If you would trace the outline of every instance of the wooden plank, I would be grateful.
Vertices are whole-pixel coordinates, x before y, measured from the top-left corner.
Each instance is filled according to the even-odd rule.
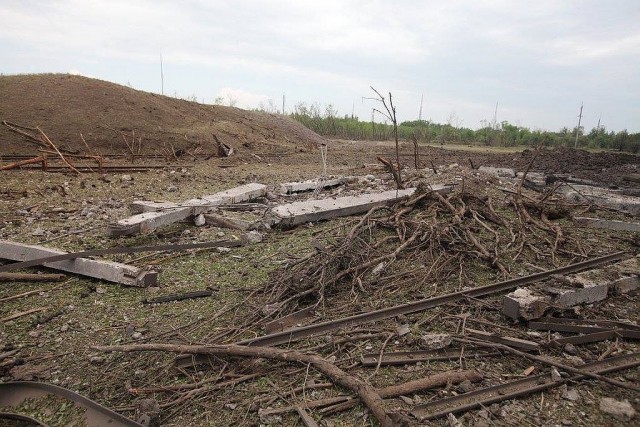
[[[127,218],[123,219],[109,225],[107,229],[108,235],[114,237],[142,233],[149,233],[163,226],[187,219],[192,216],[204,213],[219,205],[239,203],[266,195],[266,186],[258,183],[251,183],[199,198],[188,200],[178,205],[168,202],[153,202],[137,201],[132,204],[131,209],[135,212],[142,212]]]
[[[373,207],[391,204],[401,200],[410,196],[415,192],[415,188],[400,190],[389,190],[384,192],[367,194],[356,196],[350,196],[318,200],[311,200],[298,202],[277,206],[271,210],[274,217],[274,222],[282,226],[294,226],[300,224],[365,213]],[[435,185],[432,190],[442,193],[447,193],[453,187],[449,186]]]
[[[86,258],[76,258],[68,260],[43,263],[45,267],[68,272],[130,286],[143,287],[157,285],[157,271],[142,269],[120,263],[103,260],[94,260]],[[16,261],[25,261],[66,254],[66,252],[37,245],[29,245],[0,239],[0,258]]]
[[[584,227],[593,228],[608,229],[618,231],[640,232],[640,223],[627,222],[623,221],[615,220],[610,220],[597,218],[581,217],[575,217],[574,220],[577,224]]]

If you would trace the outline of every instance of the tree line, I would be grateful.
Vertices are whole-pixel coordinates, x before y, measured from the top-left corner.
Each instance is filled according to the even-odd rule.
[[[504,121],[497,123],[482,122],[482,127],[476,130],[462,126],[452,117],[444,124],[423,120],[406,121],[398,124],[398,138],[411,141],[415,138],[418,142],[448,144],[456,143],[506,147],[519,146],[535,146],[544,141],[546,146],[568,146],[573,147],[576,142],[576,128],[570,129],[566,127],[556,132],[533,130]],[[339,116],[337,110],[330,104],[323,108],[318,104],[307,105],[299,102],[289,116],[319,134],[326,137],[357,140],[393,140],[393,126],[388,123],[378,123],[373,115],[370,121],[361,121],[357,116],[351,115]],[[640,133],[630,133],[626,130],[616,132],[608,131],[603,127],[597,127],[586,133],[582,128],[578,130],[577,148],[591,148],[610,149],[635,153],[640,153]]]

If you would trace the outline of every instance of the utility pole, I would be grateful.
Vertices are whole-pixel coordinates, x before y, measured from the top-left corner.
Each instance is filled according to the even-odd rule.
[[[352,110],[351,119],[354,119],[355,115],[355,101],[352,101]]]
[[[423,103],[423,98],[424,94],[422,92],[421,97],[421,99],[419,113],[419,120],[421,123],[422,119]]]
[[[164,91],[163,74],[163,61],[162,54],[160,54],[160,62],[161,80],[161,94],[164,95]]]
[[[583,103],[581,103],[581,105],[579,113],[579,120],[578,125],[576,129],[576,134],[575,139],[574,148],[577,148],[578,139],[581,125],[581,121],[583,109]]]
[[[497,130],[497,118],[498,106],[498,102],[496,102],[496,103],[493,120],[493,128]]]

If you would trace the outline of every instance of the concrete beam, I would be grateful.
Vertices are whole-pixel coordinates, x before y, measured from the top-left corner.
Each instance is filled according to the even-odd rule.
[[[107,231],[108,235],[112,237],[142,233],[148,233],[163,226],[187,219],[192,216],[207,212],[216,206],[239,203],[266,195],[266,186],[258,183],[250,183],[221,192],[195,199],[188,200],[179,205],[169,202],[155,202],[135,201],[131,206],[132,211],[139,212],[135,215],[118,221],[108,226]]]
[[[608,229],[612,230],[617,231],[640,232],[640,223],[628,222],[616,220],[611,220],[595,218],[583,217],[575,217],[574,220],[575,223],[583,227],[593,228]]]
[[[361,214],[366,212],[372,208],[377,206],[388,205],[401,200],[410,196],[415,192],[415,188],[400,190],[391,190],[379,193],[366,194],[357,196],[348,196],[344,197],[296,202],[275,207],[271,211],[274,217],[274,222],[282,226],[295,226],[303,223],[321,221],[346,216]],[[448,186],[437,185],[432,187],[434,191],[444,194],[450,191],[452,187]]]
[[[341,185],[346,182],[346,178],[334,178],[336,179],[316,180],[310,180],[298,182],[281,183],[278,190],[280,194],[288,194],[300,192],[310,191],[314,191],[319,187],[324,189]]]
[[[599,187],[580,185],[563,185],[558,188],[557,192],[564,195],[569,201],[586,202],[624,212],[630,213],[634,215],[640,215],[640,197],[629,196],[625,195],[619,190],[612,190]]]
[[[142,269],[124,264],[105,260],[96,260],[85,258],[75,258],[75,259],[45,263],[45,267],[121,284],[129,286],[143,287],[156,285],[158,272],[152,270]],[[64,254],[67,252],[36,245],[31,245],[5,240],[0,240],[0,258],[16,261],[26,261]]]

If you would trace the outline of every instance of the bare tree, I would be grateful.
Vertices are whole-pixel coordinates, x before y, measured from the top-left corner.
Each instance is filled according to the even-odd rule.
[[[395,145],[396,159],[396,164],[391,166],[391,171],[396,183],[398,189],[403,188],[400,167],[399,151],[398,132],[396,114],[396,109],[393,103],[391,91],[389,92],[388,99],[388,104],[386,98],[379,93],[373,86],[370,86],[377,96],[372,98],[364,98],[374,100],[382,104],[385,111],[381,111],[380,109],[374,108],[373,111],[379,113],[393,124],[393,129]]]

